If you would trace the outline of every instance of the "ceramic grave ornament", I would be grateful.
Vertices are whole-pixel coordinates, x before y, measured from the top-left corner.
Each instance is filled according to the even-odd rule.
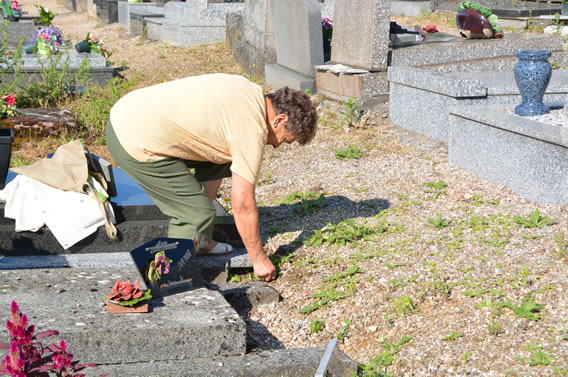
[[[478,3],[466,1],[459,5],[458,9],[458,13],[456,17],[456,24],[462,37],[466,39],[478,39],[501,38],[504,36],[498,25],[498,17],[494,14],[493,14],[491,9],[485,7],[481,7]]]
[[[515,67],[514,73],[516,82],[521,94],[522,99],[522,103],[515,108],[515,114],[522,116],[535,116],[545,114],[549,112],[549,108],[542,101],[543,97],[552,75],[552,68],[547,59],[551,56],[551,52],[546,50],[524,50],[517,53],[518,62]]]

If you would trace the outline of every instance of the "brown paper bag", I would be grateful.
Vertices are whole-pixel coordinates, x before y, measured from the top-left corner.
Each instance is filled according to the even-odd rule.
[[[53,187],[67,191],[73,191],[83,193],[83,186],[86,182],[88,177],[88,165],[84,154],[84,150],[83,146],[79,140],[75,140],[64,145],[58,148],[52,157],[40,160],[31,165],[23,166],[9,169],[15,173],[30,177],[36,180]]]

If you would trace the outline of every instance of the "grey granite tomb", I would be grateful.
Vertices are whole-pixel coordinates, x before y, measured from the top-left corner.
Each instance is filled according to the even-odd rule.
[[[448,144],[449,162],[482,179],[508,187],[524,198],[543,204],[562,206],[568,205],[568,123],[561,125],[554,125],[514,115],[514,105],[495,105],[491,106],[455,106],[450,109],[449,125],[450,129]],[[558,107],[567,103],[563,102]]]
[[[432,72],[424,69],[408,67],[390,67],[388,74],[390,87],[389,116],[392,124],[413,131],[442,142],[448,142],[449,130],[449,108],[457,106],[503,104],[519,104],[521,100],[520,94],[515,82],[512,70],[507,72],[492,71],[488,72],[446,73],[440,72]],[[544,99],[549,102],[568,101],[568,70],[554,70],[552,78],[545,95]]]
[[[265,65],[265,74],[267,83],[277,88],[286,86],[298,90],[308,90],[316,92],[314,66],[323,64],[323,43],[320,6],[316,0],[279,0],[273,2],[274,31],[276,43],[277,64]]]
[[[36,26],[33,20],[21,20],[18,22],[6,22],[7,43],[12,44],[16,44],[23,40],[24,44],[28,42],[32,42],[35,32],[43,26]]]
[[[156,16],[154,17],[164,16],[164,5],[157,3],[130,3],[126,1],[118,1],[118,23],[126,30],[131,32],[130,26],[131,18],[131,12],[140,14],[144,12],[151,14]]]
[[[244,3],[211,3],[206,0],[194,0],[186,2],[169,2],[164,6],[165,12],[165,17],[162,23],[162,39],[179,44],[181,46],[191,46],[204,43],[211,43],[225,40],[226,32],[225,22],[227,13],[232,12],[240,13],[244,8]]]

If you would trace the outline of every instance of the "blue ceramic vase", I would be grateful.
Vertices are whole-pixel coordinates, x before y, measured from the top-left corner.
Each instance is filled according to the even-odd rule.
[[[548,113],[549,109],[542,101],[546,89],[549,84],[552,72],[552,68],[547,59],[551,56],[551,52],[546,50],[524,50],[517,53],[518,62],[515,67],[514,73],[516,82],[521,94],[522,99],[522,103],[515,108],[515,114],[522,116],[534,116]]]

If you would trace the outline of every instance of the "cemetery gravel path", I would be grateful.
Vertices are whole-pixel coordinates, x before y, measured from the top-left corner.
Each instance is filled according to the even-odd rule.
[[[280,259],[280,277],[270,284],[280,292],[283,299],[277,304],[255,308],[249,314],[249,332],[262,349],[322,346],[343,330],[341,348],[358,362],[384,365],[395,376],[548,376],[568,374],[568,296],[566,292],[568,271],[568,209],[529,202],[503,186],[482,181],[448,163],[447,147],[390,125],[383,110],[366,117],[357,127],[348,128],[339,115],[342,106],[325,100],[318,106],[322,121],[316,139],[308,146],[283,146],[277,150],[267,149],[257,192],[266,251]],[[182,49],[125,35],[118,25],[98,25],[83,14],[71,14],[50,0],[42,2],[56,10],[55,24],[63,29],[66,38],[79,40],[90,30],[111,47],[115,66],[124,66],[123,75],[138,79],[141,86],[194,74],[219,71],[239,73],[225,48],[219,44],[193,49]],[[302,244],[328,224],[368,233],[363,239],[347,233],[345,246],[326,242],[313,247]],[[515,216],[528,217],[537,208],[554,223],[529,229],[515,222]],[[351,146],[363,153],[359,159],[337,159],[335,153]],[[533,296],[540,312],[522,314],[521,302]],[[229,206],[230,180],[222,185],[223,198]],[[299,311],[318,302],[320,307],[306,315]],[[318,319],[324,328],[317,333],[309,330]],[[310,193],[324,194],[317,202]],[[339,230],[323,234],[341,236]],[[297,199],[286,198],[294,193]]]

